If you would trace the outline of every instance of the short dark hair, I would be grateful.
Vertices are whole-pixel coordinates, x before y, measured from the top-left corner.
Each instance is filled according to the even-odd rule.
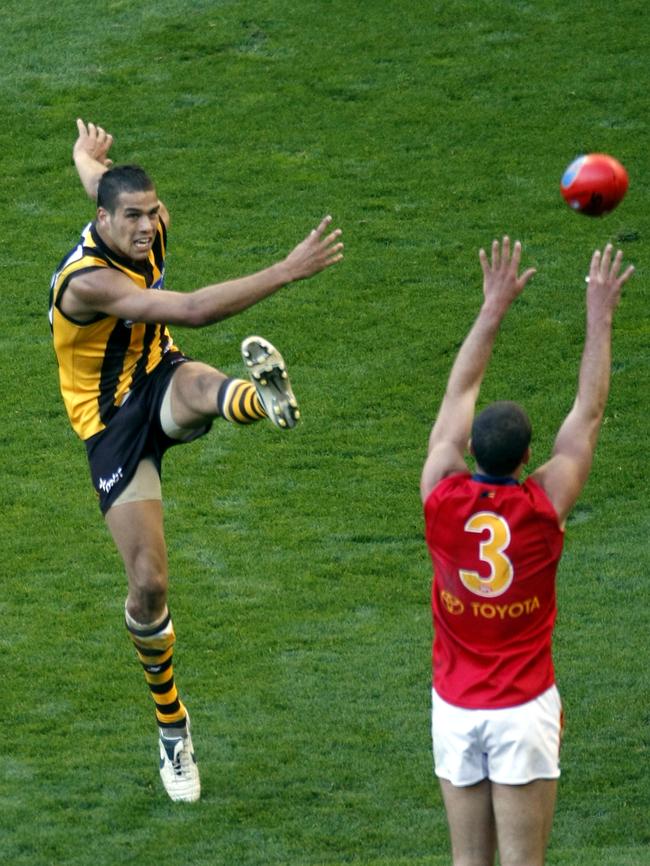
[[[137,165],[119,165],[111,168],[102,175],[99,181],[97,193],[97,206],[105,209],[111,213],[115,212],[120,194],[124,192],[143,192],[155,189],[155,185],[144,169]]]
[[[472,451],[480,468],[490,475],[499,476],[509,475],[519,466],[531,441],[532,431],[530,420],[521,406],[511,401],[498,401],[488,406],[474,418],[471,433]]]

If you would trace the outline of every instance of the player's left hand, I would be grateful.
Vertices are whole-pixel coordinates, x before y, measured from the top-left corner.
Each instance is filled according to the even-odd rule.
[[[78,131],[78,137],[73,148],[73,157],[75,161],[81,156],[87,156],[108,168],[113,164],[107,155],[113,142],[113,136],[103,128],[90,122],[87,124],[79,117],[76,122]]]
[[[290,281],[300,280],[311,276],[340,261],[343,257],[343,243],[338,240],[343,231],[338,228],[325,234],[332,220],[331,216],[326,216],[321,221],[317,228],[313,229],[307,237],[286,257],[284,264],[290,274]]]

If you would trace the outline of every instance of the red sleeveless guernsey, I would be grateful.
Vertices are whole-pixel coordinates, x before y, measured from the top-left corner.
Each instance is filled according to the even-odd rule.
[[[502,708],[531,701],[553,684],[552,633],[556,616],[556,573],[564,538],[555,510],[542,488],[530,479],[521,484],[462,473],[445,478],[436,485],[424,504],[426,538],[433,564],[432,606],[434,630],[433,655],[433,684],[437,693],[450,704],[472,709]]]

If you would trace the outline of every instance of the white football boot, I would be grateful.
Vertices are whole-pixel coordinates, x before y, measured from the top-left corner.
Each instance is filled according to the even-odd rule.
[[[173,801],[182,802],[196,802],[200,797],[201,790],[199,772],[194,753],[188,715],[187,720],[187,731],[184,735],[174,732],[159,728],[160,763],[160,775],[164,786],[169,796]]]
[[[270,421],[279,428],[286,429],[295,427],[300,417],[298,405],[290,384],[284,360],[278,350],[267,340],[258,336],[250,336],[243,341],[241,347],[242,357],[248,369],[249,375]]]

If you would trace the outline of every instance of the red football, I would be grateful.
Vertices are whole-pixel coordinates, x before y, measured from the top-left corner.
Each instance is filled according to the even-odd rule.
[[[621,202],[628,188],[628,173],[620,162],[613,157],[603,153],[594,153],[580,156],[569,165],[563,174],[560,185],[561,194],[572,209],[589,216],[601,216],[611,211]]]

